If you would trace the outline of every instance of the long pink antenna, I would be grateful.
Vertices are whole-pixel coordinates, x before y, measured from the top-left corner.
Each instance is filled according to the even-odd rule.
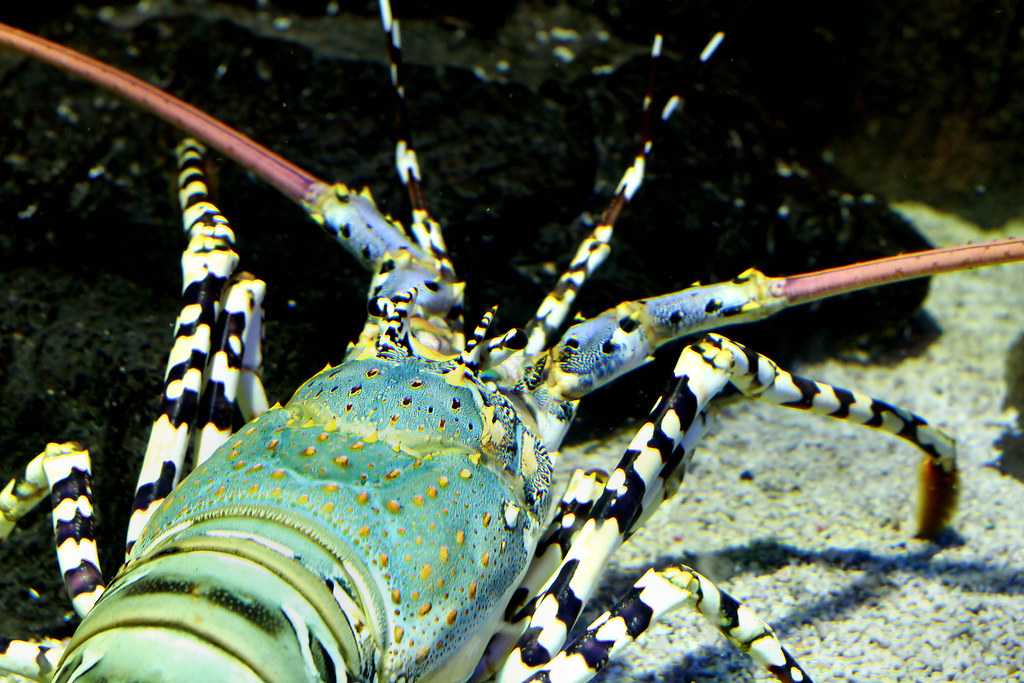
[[[301,203],[313,193],[314,189],[324,186],[324,182],[241,133],[209,115],[171,95],[127,73],[68,48],[0,22],[0,44],[57,67],[114,93],[154,114],[166,122],[199,139],[252,172],[294,201]]]
[[[1024,238],[1010,238],[981,244],[958,246],[910,253],[782,278],[773,287],[773,293],[785,297],[790,304],[804,303],[862,289],[941,273],[1024,260]]]
[[[328,184],[215,118],[137,78],[71,49],[7,25],[0,22],[0,44],[66,71],[110,91],[151,112],[166,122],[203,141],[251,171],[300,205],[315,195]],[[1024,238],[1012,238],[987,244],[971,245],[923,251],[782,278],[773,279],[772,294],[785,298],[791,304],[803,303],[861,289],[940,273],[1024,260]]]

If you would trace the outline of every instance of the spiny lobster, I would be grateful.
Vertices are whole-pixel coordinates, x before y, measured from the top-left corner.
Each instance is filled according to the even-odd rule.
[[[376,313],[380,316],[383,314],[383,316],[386,320],[389,316],[392,318],[390,322],[395,323],[395,327],[391,330],[398,330],[398,332],[395,332],[395,339],[391,339],[392,342],[397,343],[396,340],[400,341],[401,334],[400,333],[401,327],[400,323],[403,316],[398,312],[403,304],[408,305],[412,304],[412,301],[404,300],[397,296],[391,296],[393,297],[388,297],[388,301],[381,302],[372,298],[371,304],[372,306],[377,305]],[[329,653],[325,654],[325,652],[317,652],[315,657],[311,657],[319,664],[316,666],[323,666],[326,660],[325,658]],[[438,666],[435,659],[431,658],[429,653],[422,657],[422,660],[429,664],[430,666],[434,667]],[[627,188],[627,189],[631,186],[629,180],[620,188],[622,193],[623,188]],[[620,325],[620,327],[624,333],[629,334],[630,331],[626,330],[626,327],[630,327]],[[766,635],[765,634],[764,639],[767,643],[774,640]],[[634,182],[637,180],[636,175],[636,171],[634,171],[634,176],[627,176],[627,178],[632,177]],[[562,337],[563,341],[572,341],[572,337]],[[378,337],[378,340],[384,343],[385,336]],[[544,432],[545,430],[538,424],[538,431]],[[389,675],[393,674],[396,672],[384,669]],[[788,674],[784,672],[779,672],[780,676],[789,675],[793,673]],[[670,482],[670,487],[674,485],[679,482]],[[554,441],[560,440],[560,437],[551,439]],[[428,333],[421,330],[420,333],[425,335]],[[385,395],[382,399],[386,399],[389,397]],[[424,670],[416,670],[421,673]],[[708,590],[712,590],[709,585]],[[462,663],[462,666],[465,666],[465,663]],[[566,659],[571,660],[568,656]],[[409,158],[407,156],[407,164]],[[732,635],[734,636],[737,634],[733,633]],[[415,312],[413,317],[416,317]],[[535,414],[537,409],[534,409]],[[323,668],[320,672],[323,673]],[[185,155],[190,154],[186,152]],[[390,504],[391,500],[387,502]],[[307,660],[306,660],[308,665],[308,658]],[[352,674],[356,674],[353,671]],[[86,680],[85,678],[80,680]],[[665,418],[664,414],[662,417]],[[399,510],[400,508],[400,502],[399,505]],[[385,503],[385,508],[387,505]],[[284,655],[282,657],[284,660]],[[293,672],[293,674],[298,675]],[[379,348],[379,345],[376,346]],[[351,664],[351,661],[348,663]],[[389,306],[391,307],[389,310]],[[551,431],[550,429],[547,431]]]

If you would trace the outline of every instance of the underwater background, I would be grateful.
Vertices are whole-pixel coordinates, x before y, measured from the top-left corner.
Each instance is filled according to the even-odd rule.
[[[636,149],[652,34],[664,31],[667,51],[657,77],[656,102],[680,92],[686,108],[658,130],[645,184],[618,224],[611,257],[579,298],[587,316],[623,300],[732,277],[751,265],[778,276],[958,241],[1020,233],[1024,59],[1021,11],[1015,3],[935,2],[920,3],[544,2],[399,4],[411,118],[429,204],[442,223],[459,275],[468,281],[468,321],[499,302],[502,329],[527,320],[587,229],[581,213],[599,214]],[[1019,678],[1024,662],[1024,535],[1021,522],[1024,389],[1024,265],[938,278],[923,310],[926,282],[884,288],[800,309],[726,333],[797,371],[893,401],[948,429],[964,442],[963,514],[938,546],[910,541],[915,453],[887,437],[780,410],[737,404],[726,409],[717,436],[698,455],[677,507],[659,514],[626,547],[599,598],[606,604],[648,565],[694,564],[765,616],[800,661],[823,680],[995,680]],[[0,51],[0,480],[11,476],[51,439],[80,439],[93,453],[102,557],[108,575],[118,565],[136,473],[156,405],[178,300],[181,233],[174,191],[174,130],[125,103],[43,65]],[[65,43],[171,91],[322,177],[371,187],[380,205],[404,219],[408,207],[392,165],[394,112],[376,3],[316,2],[48,3],[0,10],[0,19]],[[213,195],[238,235],[243,267],[269,282],[264,377],[272,400],[286,400],[301,381],[340,356],[365,319],[366,274],[291,204],[232,163],[214,158]],[[70,634],[46,510],[32,513],[0,550],[0,634]],[[684,613],[648,636],[605,680],[762,680],[749,663]],[[675,343],[644,370],[583,402],[568,462],[610,467],[668,378],[680,345]],[[728,34],[715,58],[699,68],[695,56],[717,29]]]

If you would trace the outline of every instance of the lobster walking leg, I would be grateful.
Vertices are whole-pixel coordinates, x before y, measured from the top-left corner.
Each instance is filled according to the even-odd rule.
[[[950,520],[955,509],[958,490],[958,478],[955,441],[948,435],[930,425],[921,417],[904,409],[866,395],[822,382],[794,375],[780,368],[772,360],[720,335],[710,333],[702,343],[728,350],[733,356],[736,364],[730,380],[744,395],[768,401],[785,407],[805,410],[884,431],[904,439],[922,451],[916,535],[921,538],[933,538]]]
[[[711,400],[730,382],[746,395],[764,398],[788,407],[811,409],[838,419],[847,419],[894,434],[911,442],[925,453],[927,480],[919,533],[932,536],[950,519],[955,499],[955,450],[952,440],[913,414],[870,397],[789,374],[768,359],[718,335],[710,335],[683,350],[674,372],[678,381],[669,394],[661,398],[594,502],[582,525],[574,519],[570,525],[556,516],[551,529],[572,529],[569,544],[549,543],[548,549],[562,560],[540,591],[513,619],[529,618],[529,624],[505,665],[505,672],[544,665],[560,649],[595,586],[595,578],[608,557],[664,499],[672,496],[679,486],[694,445],[704,429],[704,414]],[[569,506],[561,506],[558,515],[569,515]]]
[[[602,470],[587,470],[577,469],[573,473],[549,527],[538,543],[534,559],[517,595],[521,602],[513,608],[517,612],[529,597],[536,595],[543,584],[550,579],[569,550],[573,539],[589,517],[592,508],[603,492],[608,480],[608,473]]]
[[[211,345],[217,343],[206,363],[203,383],[204,387],[196,419],[193,444],[197,464],[202,463],[231,434],[236,412],[240,412],[244,421],[249,421],[267,410],[267,400],[260,376],[262,357],[262,304],[266,288],[264,282],[243,271],[224,284],[221,300],[214,303],[215,325],[211,334]],[[201,203],[209,204],[208,192],[202,170],[203,147],[194,141],[186,140],[179,147],[179,199],[183,212]],[[186,223],[185,229],[191,232],[192,228]]]
[[[261,377],[263,328],[263,312],[256,295],[258,289],[245,298],[243,312],[246,316],[242,338],[243,353],[241,358],[240,375],[238,382],[238,406],[244,421],[249,421],[262,414],[268,409],[269,405]]]
[[[587,280],[602,264],[610,252],[610,245],[616,221],[624,208],[640,188],[644,177],[644,171],[653,143],[650,115],[653,102],[656,66],[662,50],[662,35],[657,35],[652,46],[650,77],[643,99],[641,137],[640,145],[631,164],[624,172],[608,205],[603,212],[597,225],[579,245],[567,269],[562,273],[553,290],[547,294],[536,312],[524,329],[528,339],[525,351],[526,355],[535,355],[546,348],[570,311],[579,292]],[[673,96],[663,110],[662,119],[667,121],[679,100]]]
[[[52,518],[57,547],[57,556],[66,589],[77,613],[82,616],[88,613],[105,588],[99,562],[95,540],[91,483],[91,464],[88,452],[74,442],[48,444],[44,451],[30,461],[22,477],[12,479],[0,493],[0,541],[8,536],[18,521],[49,494],[53,504]]]
[[[132,505],[126,547],[130,551],[149,518],[180,480],[191,437],[200,418],[200,405],[205,408],[197,445],[197,456],[209,455],[202,447],[203,440],[212,445],[223,440],[223,432],[230,429],[230,417],[226,423],[222,415],[234,412],[224,404],[235,400],[233,388],[229,393],[225,381],[237,385],[238,368],[246,353],[243,347],[245,311],[251,301],[254,312],[262,299],[263,283],[248,276],[241,280],[250,284],[232,286],[237,292],[235,300],[229,300],[228,284],[238,263],[234,234],[226,219],[210,201],[202,167],[205,148],[194,140],[185,140],[178,148],[179,182],[179,200],[183,214],[183,227],[190,241],[182,256],[183,290],[184,303],[175,326],[175,341],[169,356],[160,413],[152,428]],[[210,362],[214,334],[223,329],[227,349],[214,351]],[[258,404],[262,389],[257,390],[250,377],[247,388]],[[228,322],[223,322],[225,302],[229,305]],[[239,302],[237,298],[247,287],[249,295]],[[224,398],[212,399],[217,393]]]
[[[110,68],[0,25],[0,39],[101,83],[210,141],[302,205],[374,275],[368,297],[371,320],[343,363],[308,381],[292,405],[270,411],[221,448],[238,416],[257,417],[268,408],[259,378],[262,283],[234,270],[238,260],[228,224],[208,200],[197,143],[181,148],[181,199],[191,243],[184,259],[186,299],[167,372],[163,414],[153,429],[129,534],[130,563],[92,609],[103,582],[91,574],[87,454],[76,449],[33,464],[0,495],[0,537],[47,487],[54,495],[58,554],[77,610],[88,615],[71,642],[0,640],[0,667],[48,680],[65,644],[68,651],[55,680],[259,680],[263,681],[466,680],[498,626],[498,644],[484,653],[483,673],[502,667],[502,680],[587,680],[666,611],[688,605],[782,681],[808,679],[766,624],[698,573],[682,565],[649,572],[576,639],[568,639],[613,553],[680,484],[715,397],[730,383],[748,396],[860,423],[899,435],[925,452],[926,503],[920,533],[932,536],[950,517],[957,487],[953,442],[907,411],[853,392],[797,377],[725,338],[711,335],[682,351],[673,389],[662,397],[612,473],[577,471],[551,521],[548,495],[552,462],[581,397],[644,363],[661,344],[718,325],[754,320],[785,307],[866,285],[942,270],[931,252],[913,257],[928,264],[905,269],[909,257],[786,278],[766,278],[753,268],[732,281],[620,304],[556,337],[581,286],[606,257],[614,222],[640,186],[651,142],[652,87],[646,90],[642,145],[598,224],[527,328],[488,339],[493,309],[464,343],[461,292],[437,222],[427,208],[406,110],[399,25],[387,0],[379,0],[399,114],[395,164],[413,207],[409,231],[377,209],[369,193],[322,182],[211,118]],[[190,447],[202,470],[178,485]],[[997,247],[1005,260],[1022,259],[1021,239]]]
[[[525,626],[524,617],[530,610],[523,610],[528,600],[535,597],[554,574],[567,554],[574,538],[588,517],[592,507],[603,491],[608,479],[608,473],[599,469],[586,470],[576,469],[572,474],[552,519],[539,541],[527,572],[505,608],[504,623],[489,644],[482,661],[482,668],[490,672],[504,659],[522,633]]]
[[[88,452],[74,443],[49,443],[45,450],[30,461],[22,476],[12,479],[0,492],[0,542],[9,535],[18,521],[49,495],[53,503],[52,517],[57,549],[58,562],[66,588],[76,612],[82,616],[88,613],[105,589],[99,563],[94,533],[90,459]],[[52,638],[30,639],[11,639],[0,636],[0,674],[9,673],[40,681],[47,680],[61,658],[67,641]]]
[[[599,616],[547,664],[529,674],[528,681],[557,681],[561,683],[582,683],[590,680],[601,671],[618,651],[638,639],[656,621],[668,613],[682,607],[687,607],[697,612],[718,629],[727,640],[784,683],[809,683],[812,679],[781,644],[771,627],[748,608],[720,589],[706,577],[684,564],[661,570],[649,569],[610,609]]]
[[[24,677],[34,681],[47,681],[61,659],[69,639],[60,640],[48,638],[36,639],[8,639],[0,636],[0,674],[12,674]]]
[[[683,350],[675,369],[676,382],[657,402],[648,418],[635,435],[622,458],[605,483],[596,480],[590,484],[601,487],[600,493],[583,518],[583,525],[572,524],[572,538],[563,554],[562,545],[551,545],[550,550],[564,555],[540,591],[511,621],[527,625],[501,670],[500,677],[508,681],[525,679],[525,674],[546,663],[560,650],[590,596],[609,557],[662,500],[664,483],[671,478],[678,482],[697,442],[706,429],[706,406],[728,383],[727,365],[706,361],[693,346]]]
[[[242,273],[227,287],[218,324],[220,341],[209,361],[194,439],[194,452],[197,465],[202,463],[232,434],[236,412],[241,410],[241,391],[246,391],[245,410],[240,411],[245,422],[266,411],[267,403],[259,376],[259,365],[245,367],[246,348],[255,344],[257,357],[260,342],[259,327],[262,317],[262,302],[266,288],[264,283],[247,273]],[[256,327],[256,332],[249,331],[249,327]],[[243,376],[248,382],[242,385]]]

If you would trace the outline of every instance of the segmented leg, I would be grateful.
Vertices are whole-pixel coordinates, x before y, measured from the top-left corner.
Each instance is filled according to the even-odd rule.
[[[529,611],[523,609],[529,599],[536,596],[557,570],[568,551],[572,540],[587,518],[594,503],[600,496],[608,479],[608,473],[598,469],[587,470],[575,469],[571,476],[553,517],[537,545],[528,570],[506,607],[503,623],[489,643],[482,658],[481,667],[483,671],[494,673],[499,665],[506,657],[526,626],[524,620]]]
[[[21,477],[12,479],[0,493],[0,541],[8,536],[17,522],[49,494],[53,504],[52,516],[58,562],[68,594],[77,613],[82,617],[87,614],[105,589],[96,547],[91,486],[91,464],[88,452],[73,442],[48,444],[44,451],[30,461]]]
[[[38,639],[10,639],[0,636],[0,674],[12,674],[36,681],[49,681],[52,673],[62,657],[69,639],[60,640],[48,638]]]
[[[659,398],[648,419],[640,428],[577,529],[569,532],[571,540],[565,552],[557,544],[549,547],[563,558],[541,590],[511,621],[529,620],[527,626],[501,669],[500,678],[505,681],[522,680],[535,668],[545,664],[560,650],[597,583],[611,555],[663,498],[663,484],[668,479],[680,480],[682,475],[674,472],[684,467],[706,426],[705,408],[728,382],[728,376],[713,364],[704,361],[694,347],[686,347],[681,354],[675,370],[676,381],[670,390]]]
[[[560,649],[591,593],[602,568],[613,552],[664,499],[674,494],[685,471],[685,465],[704,426],[704,412],[726,384],[731,383],[747,396],[766,399],[787,407],[808,409],[839,419],[845,419],[897,435],[921,449],[925,453],[926,496],[922,504],[920,535],[934,534],[952,515],[956,481],[955,450],[951,439],[927,425],[923,419],[884,402],[823,383],[792,376],[770,360],[718,335],[710,335],[683,350],[674,372],[678,382],[670,394],[661,399],[615,469],[581,527],[573,520],[568,550],[552,551],[563,558],[541,592],[514,617],[529,616],[529,624],[507,661],[503,674],[514,680],[511,670],[527,670],[545,663]]]
[[[804,410],[884,431],[904,439],[923,452],[919,475],[920,486],[917,517],[917,537],[933,538],[950,520],[955,509],[958,490],[958,477],[955,440],[930,425],[922,417],[901,408],[858,392],[792,374],[782,369],[772,360],[720,335],[709,334],[704,343],[715,345],[730,352],[736,364],[730,380],[744,395],[765,400],[786,407]]]
[[[414,149],[403,80],[404,68],[401,51],[400,22],[394,17],[389,0],[380,0],[379,5],[382,25],[386,39],[390,78],[397,102],[397,135],[395,159],[397,172],[402,183],[406,186],[412,210],[411,230],[419,246],[432,255],[437,260],[439,273],[447,281],[455,281],[454,268],[444,242],[440,225],[429,212],[420,183],[421,178],[417,155]]]
[[[576,469],[572,474],[550,524],[538,543],[530,568],[509,604],[506,613],[509,620],[522,608],[529,597],[537,594],[542,585],[549,580],[567,554],[573,538],[579,531],[589,515],[594,504],[603,492],[609,476],[604,470],[596,469],[586,470]]]
[[[238,263],[238,256],[234,249],[234,234],[226,219],[210,201],[202,167],[205,148],[193,140],[185,140],[178,146],[179,184],[179,200],[183,214],[183,227],[189,238],[189,243],[182,256],[183,290],[184,303],[175,325],[175,340],[169,356],[160,413],[151,431],[133,502],[127,537],[127,552],[131,550],[151,515],[180,480],[190,438],[199,416],[205,380],[209,378],[209,364],[213,337],[217,329],[226,287]],[[207,418],[223,406],[223,400],[207,399]],[[227,371],[214,369],[221,390]],[[222,417],[215,417],[213,432],[222,421]],[[220,364],[227,368],[230,364],[222,356]],[[244,350],[238,350],[237,355],[244,358]]]
[[[219,338],[218,346],[208,362],[207,374],[197,418],[193,448],[198,466],[232,435],[236,412],[240,409],[239,394],[246,345],[245,340],[253,336],[246,331],[262,317],[261,308],[266,289],[265,283],[248,273],[241,273],[226,291],[215,337]],[[258,367],[249,371],[251,391],[257,391],[256,400],[262,395],[263,411],[267,402],[258,376]],[[242,414],[247,420],[256,416]],[[257,335],[254,341],[258,345],[260,341]]]
[[[781,681],[787,683],[810,682],[811,678],[782,645],[769,625],[730,595],[719,589],[706,577],[683,564],[662,570],[648,570],[625,595],[619,598],[611,609],[601,614],[578,636],[548,663],[530,673],[528,681],[544,681],[554,683],[582,683],[590,680],[598,673],[624,648],[636,640],[658,620],[666,614],[683,606],[696,611],[721,632],[724,637]]]
[[[266,399],[259,376],[262,301],[265,285],[245,273],[225,289],[239,258],[233,249],[234,235],[224,218],[209,201],[201,169],[202,146],[187,140],[179,148],[179,194],[190,243],[182,258],[185,303],[177,320],[174,346],[169,357],[162,412],[153,428],[136,495],[129,531],[129,550],[151,514],[180,478],[192,423],[198,422],[195,447],[200,462],[229,434],[239,390],[243,393],[242,410],[248,418],[266,409]],[[88,453],[74,444],[51,444],[27,466],[24,477],[12,480],[0,494],[0,540],[8,535],[17,520],[43,499],[49,490],[54,502],[53,518],[59,565],[75,611],[85,617],[104,590],[93,532],[91,470]],[[0,670],[44,680],[62,654],[63,642],[55,640],[0,640]],[[210,358],[211,338],[220,332],[218,347]]]
[[[559,278],[554,288],[543,300],[533,318],[524,329],[528,339],[525,353],[530,356],[539,353],[547,347],[551,338],[565,320],[580,290],[586,281],[603,263],[610,251],[610,244],[616,222],[622,210],[642,184],[645,166],[653,144],[652,128],[650,119],[657,62],[661,55],[662,38],[660,34],[655,36],[651,51],[651,66],[648,84],[643,98],[641,136],[640,146],[631,165],[625,171],[610,202],[604,211],[597,225],[581,242],[568,267]],[[663,111],[662,118],[667,120],[675,108],[678,98],[671,98]]]
[[[641,129],[641,145],[632,163],[624,173],[609,204],[604,211],[598,224],[581,243],[567,268],[560,277],[554,288],[545,298],[525,330],[529,340],[525,352],[527,356],[536,355],[546,348],[568,314],[582,286],[604,261],[610,251],[610,244],[615,224],[621,212],[641,186],[647,161],[653,145],[653,135],[651,117],[657,61],[661,57],[662,35],[656,35],[651,49],[651,67],[648,85],[643,98],[643,121]],[[717,32],[700,53],[700,63],[709,60],[725,36]],[[661,110],[661,121],[667,121],[681,102],[680,96],[672,96]]]
[[[412,211],[411,231],[415,243],[409,240],[400,223],[378,211],[368,190],[356,194],[340,183],[335,186],[333,194],[325,193],[310,214],[331,231],[374,272],[368,298],[371,303],[379,298],[389,299],[416,288],[419,292],[409,323],[412,345],[420,356],[438,358],[460,352],[466,343],[463,329],[464,283],[458,282],[443,239],[440,225],[428,210],[422,189],[420,169],[410,130],[402,73],[401,43],[399,22],[394,18],[388,0],[379,0],[381,20],[387,43],[391,81],[396,101],[397,135],[395,161],[398,175],[407,189]],[[348,353],[362,358],[370,353],[381,333],[378,321],[370,319],[366,324],[357,342],[349,347]]]
[[[263,313],[262,304],[263,292],[253,291],[248,301],[252,303],[252,310],[245,309],[246,318],[242,340],[243,351],[238,388],[238,404],[244,421],[248,422],[266,411],[269,405],[261,377],[263,329]]]

